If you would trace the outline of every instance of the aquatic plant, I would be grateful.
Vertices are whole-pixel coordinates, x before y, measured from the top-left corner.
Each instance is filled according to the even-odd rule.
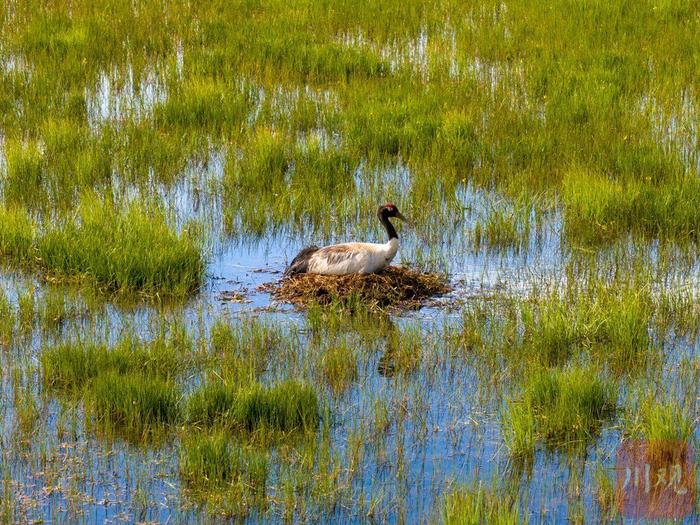
[[[90,408],[96,419],[97,423],[108,431],[115,430],[139,437],[164,425],[176,422],[179,417],[179,401],[182,394],[172,381],[136,372],[129,374],[119,374],[114,371],[97,374],[93,380],[89,397]]]
[[[184,296],[196,290],[200,285],[204,269],[204,263],[197,241],[185,232],[177,234],[169,228],[162,213],[157,209],[149,210],[135,203],[122,212],[113,204],[87,196],[80,205],[79,221],[67,221],[40,236],[37,243],[37,252],[41,266],[55,279],[74,279],[91,281],[97,286],[111,292],[138,292],[149,295],[168,296]]]
[[[460,487],[452,490],[445,495],[442,510],[442,520],[445,525],[478,525],[486,523],[493,523],[501,525],[528,523],[527,518],[521,515],[518,507],[519,503],[493,490],[479,484],[473,487]]]
[[[35,240],[36,232],[36,225],[24,209],[17,207],[4,208],[0,207],[0,254],[5,262],[23,264],[31,264],[33,253],[32,251]]]
[[[100,375],[112,373],[126,375],[138,373],[166,379],[172,378],[181,371],[183,355],[172,342],[159,337],[148,343],[142,343],[127,337],[111,348],[105,344],[89,342],[64,343],[44,350],[40,358],[44,385],[48,388],[65,391],[72,391],[90,387],[90,382]]]
[[[179,461],[180,474],[196,501],[203,503],[210,513],[231,516],[245,516],[255,509],[264,510],[266,503],[266,488],[269,472],[269,461],[266,453],[246,446],[233,440],[226,433],[216,432],[212,434],[195,434],[185,438],[180,446]]]
[[[574,366],[564,369],[555,369],[534,372],[526,381],[523,391],[518,395],[507,400],[502,416],[502,425],[506,441],[511,453],[516,456],[532,454],[539,443],[552,448],[578,447],[588,444],[600,429],[603,422],[614,414],[616,407],[616,391],[614,382],[599,375],[596,371],[586,367]]]
[[[192,395],[188,402],[187,412],[189,421],[193,424],[207,426],[218,424],[231,428],[240,428],[249,431],[260,429],[267,429],[285,432],[294,431],[313,430],[317,428],[320,420],[320,407],[316,393],[311,387],[294,381],[288,380],[269,387],[256,384],[239,387],[230,386],[222,382],[204,385]]]

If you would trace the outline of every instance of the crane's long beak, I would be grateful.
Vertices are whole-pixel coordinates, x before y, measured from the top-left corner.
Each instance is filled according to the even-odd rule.
[[[413,225],[412,221],[408,219],[399,212],[397,210],[396,217],[397,218],[405,222],[410,226],[414,226]]]

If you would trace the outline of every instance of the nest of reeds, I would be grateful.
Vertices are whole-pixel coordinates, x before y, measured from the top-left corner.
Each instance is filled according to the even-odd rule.
[[[278,282],[265,284],[260,288],[270,293],[276,300],[293,304],[302,307],[312,304],[328,304],[334,302],[347,305],[360,303],[369,308],[382,309],[418,309],[433,299],[452,290],[445,277],[434,273],[425,273],[401,267],[390,266],[377,273],[333,276],[302,273],[286,277]]]

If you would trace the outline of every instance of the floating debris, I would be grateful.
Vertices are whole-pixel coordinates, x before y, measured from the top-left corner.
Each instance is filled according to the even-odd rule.
[[[391,266],[377,273],[333,276],[305,273],[292,275],[274,283],[267,283],[260,286],[259,290],[269,292],[277,300],[303,307],[313,303],[326,304],[336,301],[346,304],[354,302],[363,302],[368,308],[381,309],[391,308],[406,309],[417,309],[424,305],[431,299],[452,291],[444,275],[432,273],[425,273],[401,267]]]
[[[227,290],[220,293],[217,297],[219,301],[223,302],[246,303],[252,302],[242,293],[238,291],[231,290]]]

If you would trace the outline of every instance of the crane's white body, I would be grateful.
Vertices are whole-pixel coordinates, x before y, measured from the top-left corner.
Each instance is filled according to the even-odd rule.
[[[308,273],[328,275],[365,274],[377,272],[387,266],[394,258],[399,248],[399,242],[397,238],[392,238],[386,243],[373,243],[355,242],[332,245],[319,249],[308,258]]]

